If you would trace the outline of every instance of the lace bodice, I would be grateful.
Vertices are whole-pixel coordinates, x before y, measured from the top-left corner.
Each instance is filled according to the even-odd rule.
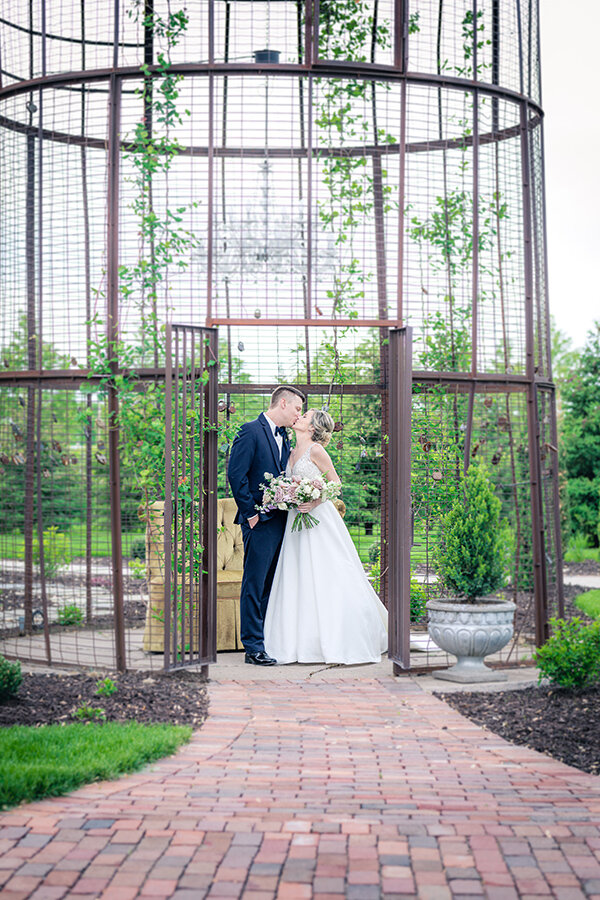
[[[290,469],[289,462],[288,463],[286,473],[288,475],[292,475],[299,478],[313,478],[321,475],[322,473],[316,464],[311,460],[310,455],[312,445],[307,448],[307,449],[303,455],[299,458]]]

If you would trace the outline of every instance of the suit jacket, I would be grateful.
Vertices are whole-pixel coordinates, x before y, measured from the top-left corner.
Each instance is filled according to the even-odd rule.
[[[289,439],[284,435],[281,458],[275,439],[265,415],[261,413],[257,419],[243,424],[231,447],[228,469],[228,477],[233,496],[238,506],[238,513],[235,520],[238,525],[257,514],[256,506],[262,504],[262,492],[260,485],[265,483],[265,473],[269,472],[276,475],[284,471],[290,454]],[[270,518],[271,513],[261,514],[262,519]]]

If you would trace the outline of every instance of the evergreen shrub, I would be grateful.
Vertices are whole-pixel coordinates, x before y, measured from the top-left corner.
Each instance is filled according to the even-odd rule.
[[[496,496],[487,471],[482,463],[473,463],[463,478],[453,505],[443,519],[443,541],[437,559],[439,572],[446,587],[460,596],[465,601],[474,603],[478,599],[491,593],[502,585],[504,580],[502,542],[502,532],[500,528],[500,501]]]

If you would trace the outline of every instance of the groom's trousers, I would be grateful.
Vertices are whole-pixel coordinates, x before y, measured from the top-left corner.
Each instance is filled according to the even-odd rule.
[[[286,525],[286,512],[276,511],[269,519],[259,521],[253,529],[245,522],[241,525],[244,547],[244,568],[241,588],[240,607],[241,641],[246,651],[252,653],[264,651],[264,621],[270,592]]]

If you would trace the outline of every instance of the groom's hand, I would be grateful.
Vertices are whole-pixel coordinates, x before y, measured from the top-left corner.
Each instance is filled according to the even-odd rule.
[[[253,529],[258,522],[259,520],[259,516],[258,514],[248,519],[248,523],[251,529]]]

